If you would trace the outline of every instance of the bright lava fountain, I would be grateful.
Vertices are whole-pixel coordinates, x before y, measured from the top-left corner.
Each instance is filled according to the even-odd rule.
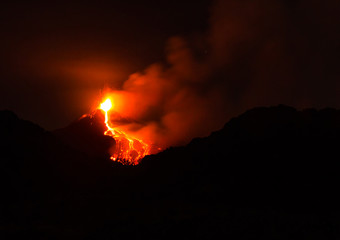
[[[107,98],[104,102],[100,104],[99,109],[105,112],[105,122],[107,129],[104,133],[105,135],[110,136],[114,139],[116,143],[113,151],[111,154],[111,160],[119,162],[125,165],[136,165],[140,163],[141,159],[145,156],[149,154],[150,150],[150,146],[139,139],[129,136],[125,133],[114,128],[110,126],[109,114],[108,113],[113,107],[111,99]]]

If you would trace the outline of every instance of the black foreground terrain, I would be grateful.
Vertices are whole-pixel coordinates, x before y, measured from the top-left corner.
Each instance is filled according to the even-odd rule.
[[[196,139],[186,146],[169,149],[156,155],[146,157],[139,166],[123,166],[110,161],[106,151],[115,141],[102,135],[103,128],[97,118],[83,118],[67,127],[53,132],[48,132],[33,123],[19,119],[15,114],[9,111],[0,111],[0,174],[1,178],[0,239],[24,238],[45,239],[207,239],[315,239],[340,239],[340,198],[338,193],[340,184],[340,111],[332,109],[298,111],[285,105],[276,107],[253,109],[230,121],[219,131],[212,133],[209,137]]]

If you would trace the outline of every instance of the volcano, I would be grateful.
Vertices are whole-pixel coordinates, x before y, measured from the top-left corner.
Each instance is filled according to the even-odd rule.
[[[120,164],[111,160],[109,150],[115,140],[103,134],[107,130],[103,124],[104,116],[100,111],[91,116],[85,116],[65,128],[51,133],[28,121],[21,120],[10,111],[0,111],[2,196],[1,200],[0,233],[3,238],[28,236],[44,238],[67,239],[137,239],[166,239],[181,236],[187,238],[197,237],[212,238],[222,237],[234,239],[248,239],[254,237],[264,239],[275,239],[278,235],[282,239],[339,239],[340,216],[339,199],[337,191],[340,182],[339,169],[340,111],[333,109],[309,109],[301,111],[285,106],[255,108],[231,120],[221,129],[204,138],[197,138],[186,146],[170,148],[158,154],[147,156],[137,165],[133,166]]]
[[[55,130],[53,133],[62,139],[74,148],[78,150],[94,157],[99,156],[105,157],[105,153],[110,154],[110,159],[125,165],[135,165],[139,164],[143,157],[144,157],[150,153],[151,147],[141,140],[131,136],[120,130],[116,127],[111,127],[112,121],[123,118],[117,113],[112,114],[113,118],[112,120],[110,111],[112,107],[111,99],[108,98],[106,101],[101,104],[99,108],[90,114],[86,114],[66,128]]]

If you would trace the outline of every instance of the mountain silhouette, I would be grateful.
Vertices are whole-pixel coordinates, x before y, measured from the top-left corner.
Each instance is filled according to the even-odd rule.
[[[85,115],[65,128],[55,130],[53,133],[55,135],[73,148],[86,154],[92,157],[101,158],[110,158],[109,149],[115,145],[115,140],[109,136],[105,136],[104,133],[106,129],[104,122],[105,117],[102,111],[96,110],[93,114]]]
[[[340,111],[333,109],[310,109],[299,111],[293,108],[281,105],[276,107],[256,108],[230,120],[223,128],[207,137],[194,139],[187,146],[170,148],[156,155],[146,156],[138,166],[124,166],[109,160],[106,150],[115,142],[102,135],[104,126],[100,124],[100,113],[91,118],[84,117],[65,128],[50,133],[30,122],[22,120],[10,111],[0,111],[1,196],[0,233],[3,239],[25,237],[60,239],[163,239],[184,238],[215,239],[222,237],[232,239],[339,239],[340,213],[338,190],[340,180],[339,169]]]

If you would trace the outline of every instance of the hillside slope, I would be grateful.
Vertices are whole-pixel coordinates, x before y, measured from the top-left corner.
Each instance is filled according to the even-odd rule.
[[[339,169],[340,111],[332,109],[298,111],[286,106],[253,109],[231,120],[219,131],[212,133],[209,137],[196,139],[186,146],[167,149],[162,153],[146,157],[140,165],[133,167],[116,164],[105,158],[105,154],[100,152],[104,139],[91,143],[99,155],[86,153],[72,147],[61,138],[29,122],[21,120],[8,110],[0,112],[2,193],[1,208],[1,234],[7,237],[33,236],[43,238],[66,239],[159,239],[188,238],[215,239],[220,236],[236,239],[333,239],[340,237],[340,211],[337,191],[340,181]],[[80,128],[84,138],[100,130],[90,129],[92,125],[83,120],[82,125],[73,124],[72,133],[63,132],[64,136],[68,134],[74,135]]]

